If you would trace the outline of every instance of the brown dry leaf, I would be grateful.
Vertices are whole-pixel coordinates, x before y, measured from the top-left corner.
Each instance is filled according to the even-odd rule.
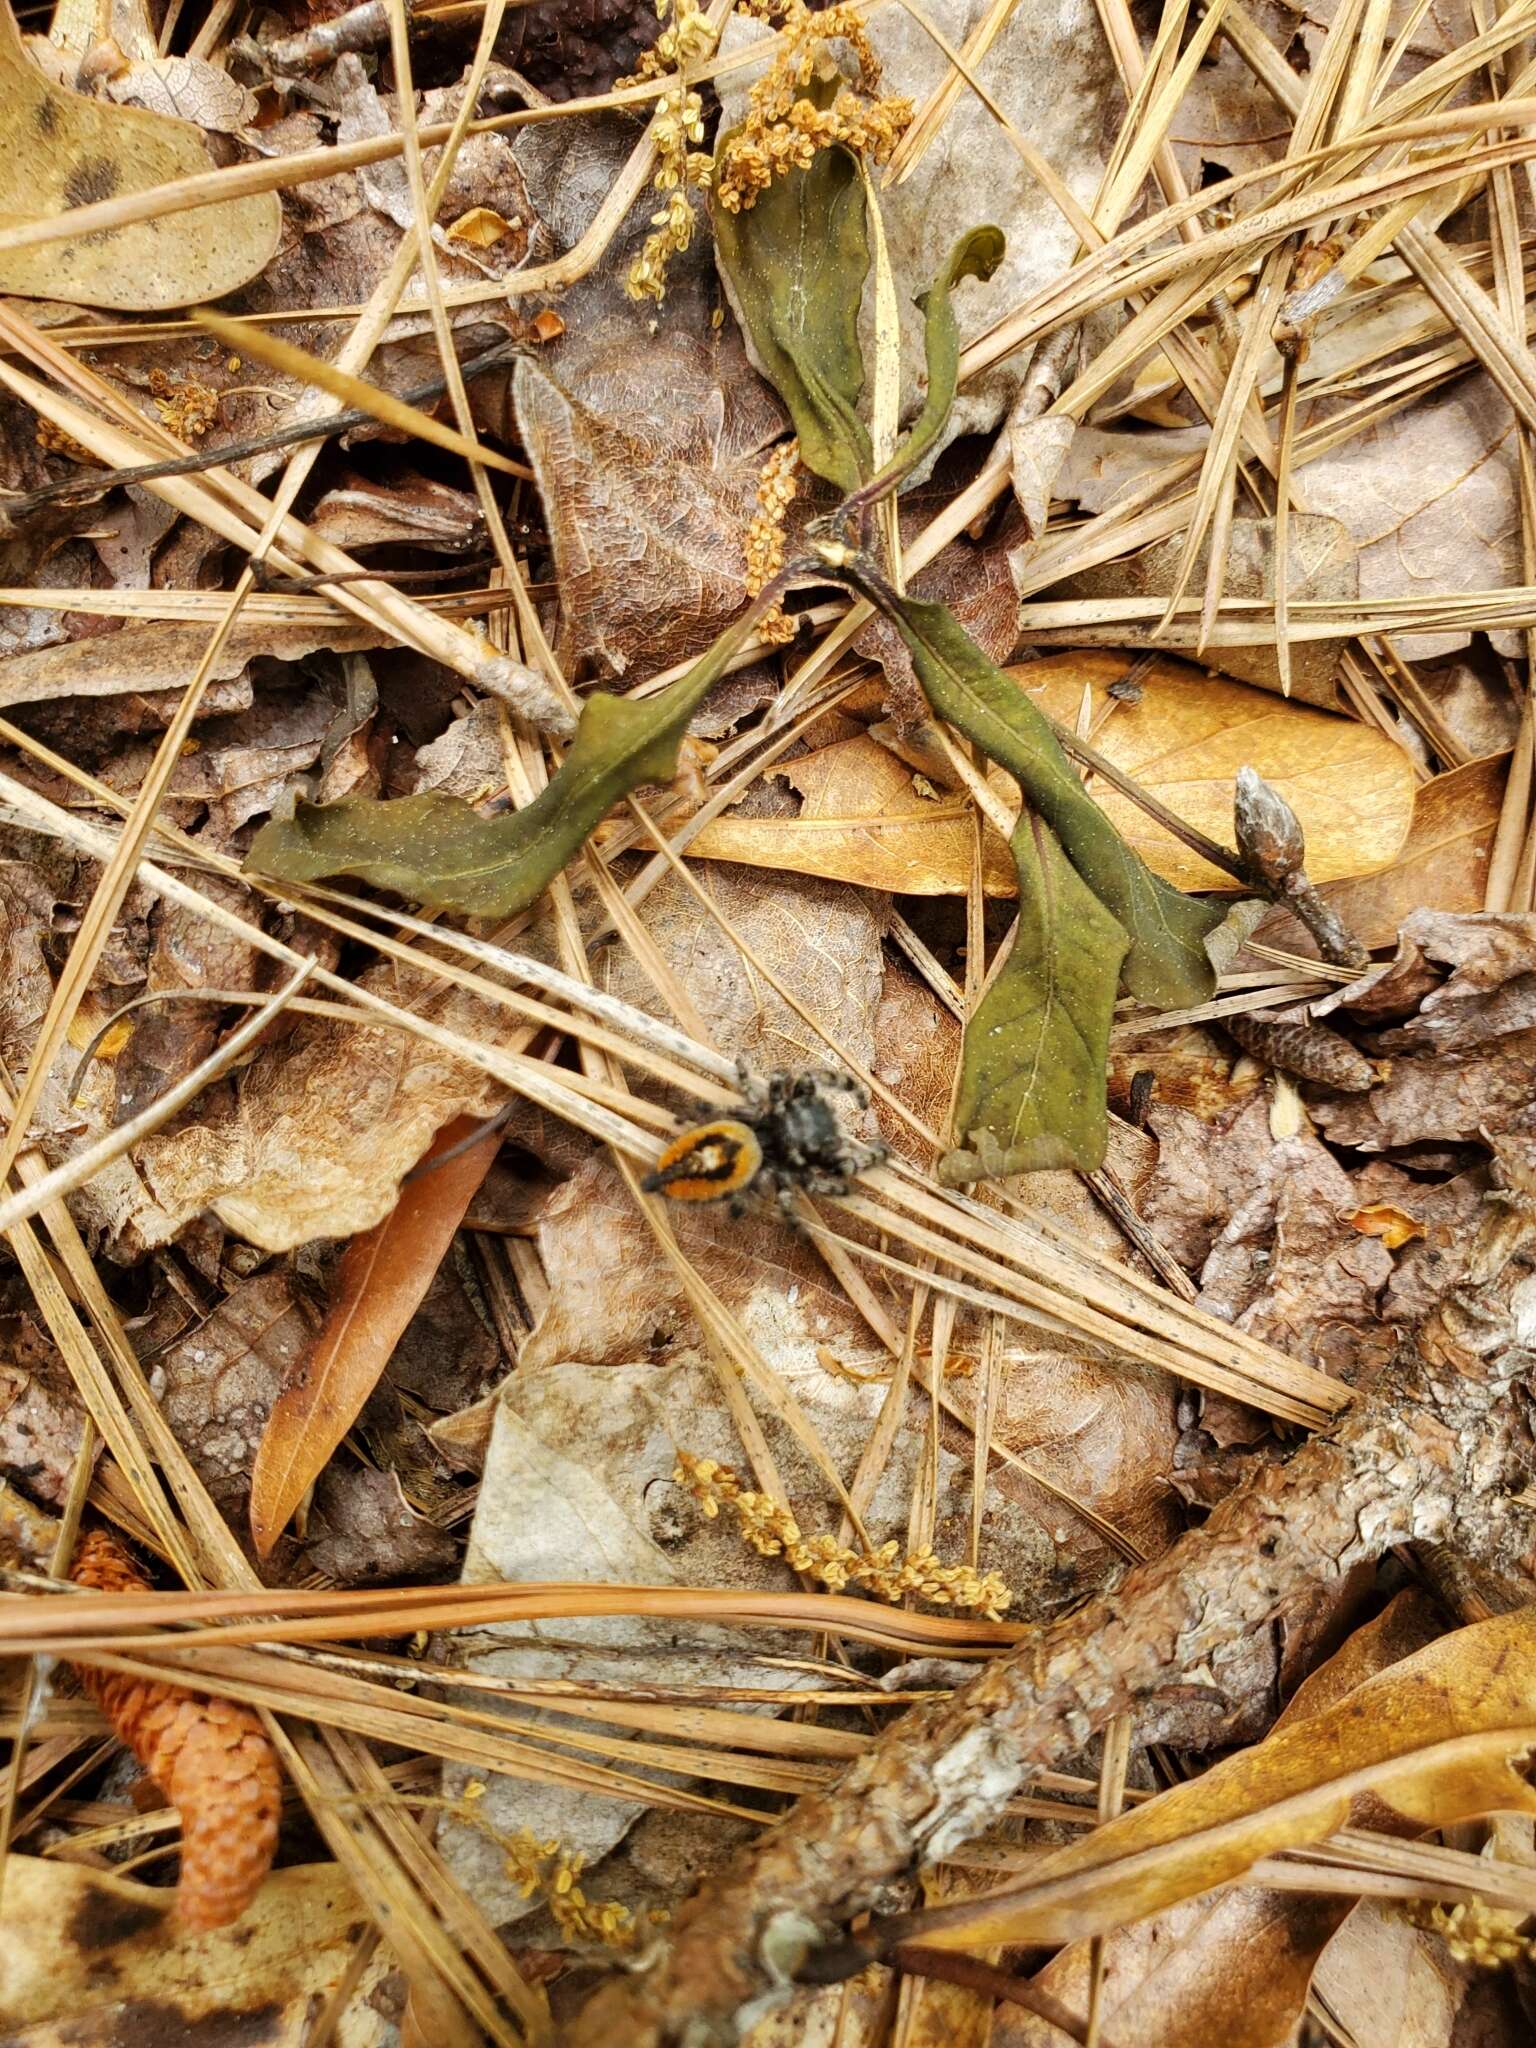
[[[712,820],[691,842],[693,855],[782,872],[789,870],[909,895],[958,894],[969,888],[975,835],[974,811],[968,797],[926,794],[917,787],[911,771],[888,749],[862,735],[792,760],[779,772],[800,791],[804,801],[798,818],[729,815]],[[1017,872],[1003,840],[988,828],[983,840],[983,880],[989,895],[1004,896],[1017,892]]]
[[[1236,1885],[1115,1931],[1106,1940],[1103,2019],[1106,2038],[1138,2048],[1185,2048],[1188,2043],[1220,2040],[1223,2048],[1281,2048],[1292,2036],[1318,1956],[1354,1906],[1350,1899]],[[1276,1726],[1288,1725],[1344,1696],[1354,1685],[1431,1642],[1440,1631],[1430,1602],[1416,1590],[1400,1593],[1379,1618],[1363,1627],[1303,1686]],[[1071,2010],[1087,2009],[1090,1945],[1080,1941],[1052,1960],[1033,1980]],[[993,2048],[1057,2048],[1060,2036],[1027,2011],[999,2008]]]
[[[0,710],[37,701],[182,691],[206,651],[211,633],[207,624],[127,623],[121,630],[12,654],[0,659]],[[335,620],[301,626],[247,615],[234,624],[212,667],[213,677],[226,680],[237,677],[259,656],[291,664],[322,648],[344,653],[384,645],[384,635],[354,621]]]
[[[1490,1971],[1452,1959],[1443,1940],[1408,1924],[1388,1906],[1362,1900],[1320,1957],[1313,1981],[1313,1996],[1330,2023],[1353,2048],[1496,2048],[1530,2039],[1531,2019],[1524,1969]]]
[[[161,1244],[210,1207],[226,1228],[268,1251],[288,1250],[313,1239],[352,1237],[378,1224],[394,1205],[399,1183],[441,1126],[460,1114],[483,1115],[503,1099],[504,1091],[434,1047],[395,1031],[305,1019],[276,1053],[259,1057],[240,1076],[234,1109],[202,1117],[177,1132],[156,1134],[134,1153],[138,1171],[156,1206],[128,1218],[131,1238]],[[506,1034],[505,1016],[466,996],[453,995],[433,1005],[428,1013],[447,1028],[494,1039]],[[401,1002],[412,999],[395,972],[370,971],[361,981]]]
[[[1323,894],[1351,931],[1368,947],[1393,944],[1405,919],[1423,907],[1448,912],[1480,912],[1508,766],[1508,756],[1499,756],[1441,774],[1417,790],[1409,833],[1389,865],[1372,874],[1327,884]],[[1275,912],[1254,934],[1264,944],[1315,955],[1312,942],[1288,912]]]
[[[1453,916],[1429,909],[1411,916],[1402,927],[1402,944],[1415,947],[1421,957],[1452,969],[1444,984],[1425,993],[1415,1014],[1401,1026],[1383,1033],[1379,1043],[1387,1053],[1419,1048],[1454,1052],[1536,1026],[1536,918],[1520,914]]]
[[[1314,512],[1333,515],[1349,530],[1359,549],[1359,599],[1422,597],[1433,602],[1461,592],[1496,591],[1521,582],[1519,497],[1513,413],[1486,374],[1463,377],[1424,402],[1390,414],[1297,472],[1297,486]],[[1405,660],[1420,660],[1457,651],[1472,638],[1469,629],[1448,633],[1394,634],[1394,647]],[[1514,653],[1518,635],[1496,636],[1504,652]]]
[[[350,1243],[335,1274],[327,1316],[314,1344],[277,1397],[264,1429],[251,1477],[250,1528],[258,1556],[265,1557],[374,1389],[397,1343],[422,1300],[500,1146],[500,1132],[492,1132],[450,1159],[444,1156],[475,1130],[471,1119],[456,1119],[441,1130],[387,1220]]]
[[[156,1359],[166,1418],[222,1513],[234,1527],[243,1526],[252,1465],[270,1407],[307,1352],[313,1339],[314,1317],[295,1289],[293,1274],[280,1265],[263,1271],[238,1285],[203,1319],[169,1345]]]
[[[942,1924],[921,1927],[923,1941],[968,1949],[982,1942],[1062,1942],[1104,1932],[1234,1880],[1262,1857],[1322,1839],[1346,1824],[1367,1795],[1378,1824],[1409,1835],[1493,1812],[1536,1814],[1536,1796],[1518,1767],[1536,1735],[1536,1609],[1526,1608],[1456,1631],[1356,1686],[1337,1702],[1289,1720],[1256,1746],[1217,1762],[1202,1778],[1175,1787],[1043,1862],[1031,1884],[950,1913]]]
[[[1352,1382],[1386,1361],[1398,1339],[1380,1320],[1380,1298],[1393,1273],[1393,1258],[1384,1244],[1353,1229],[1350,1216],[1358,1206],[1350,1180],[1331,1152],[1308,1133],[1276,1142],[1236,1197],[1201,1272],[1201,1305],[1295,1357]]]
[[[51,82],[28,54],[8,4],[0,9],[0,226],[12,227],[207,171],[213,168],[198,128],[163,115],[94,100]],[[122,310],[161,310],[222,297],[260,273],[277,249],[282,212],[275,194],[264,193],[42,246],[0,252],[0,291]]]
[[[114,2040],[298,2044],[368,1932],[368,1919],[335,1863],[291,1867],[274,1873],[238,1927],[194,1934],[176,1925],[171,1913],[172,1894],[94,1869],[12,1852],[5,1865],[0,1954],[0,2003],[11,2048],[107,2048]],[[365,1967],[335,2035],[339,2048],[382,2048],[395,2034],[379,1991],[394,1961],[382,1948]]]
[[[784,432],[784,413],[771,389],[749,368],[735,326],[702,334],[687,320],[646,339],[632,312],[602,320],[594,306],[593,316],[538,359],[520,360],[513,383],[518,422],[549,521],[562,603],[562,659],[596,658],[620,675],[642,657],[648,673],[700,652],[746,599],[744,540],[766,451]]]
[[[343,1586],[391,1585],[424,1578],[440,1582],[456,1568],[460,1554],[460,1544],[409,1505],[397,1473],[353,1464],[332,1465],[320,1475],[308,1515],[302,1561],[304,1570]]]

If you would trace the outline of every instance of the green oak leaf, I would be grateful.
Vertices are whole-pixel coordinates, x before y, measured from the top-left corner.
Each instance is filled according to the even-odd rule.
[[[484,818],[460,798],[439,791],[384,802],[360,798],[323,806],[299,803],[291,820],[272,819],[257,833],[245,866],[279,881],[299,883],[348,873],[431,907],[488,917],[507,917],[533,902],[576,853],[605,814],[640,783],[669,780],[676,771],[677,750],[692,714],[757,623],[760,608],[754,606],[722,634],[690,670],[654,697],[639,701],[598,693],[587,700],[572,744],[557,774],[530,805],[497,818]]]
[[[1158,1008],[1188,1007],[1208,1000],[1215,990],[1215,973],[1203,942],[1224,917],[1219,907],[1182,894],[1151,873],[1087,793],[1045,717],[1015,682],[993,665],[943,606],[897,594],[858,557],[827,563],[830,574],[849,583],[890,618],[910,650],[917,675],[933,709],[1015,778],[1024,796],[1056,834],[1076,871],[1130,937],[1122,975],[1129,992]]]
[[[857,409],[866,378],[858,334],[859,311],[870,262],[865,194],[858,160],[839,145],[818,151],[810,166],[775,179],[751,207],[734,213],[719,205],[713,211],[717,258],[735,310],[752,341],[758,363],[790,411],[804,464],[847,494],[857,489],[872,465],[870,438]],[[814,81],[806,96],[821,104],[845,81]],[[723,136],[717,150],[717,165],[731,137]]]
[[[1010,842],[1019,878],[1018,917],[1011,950],[967,1025],[953,1125],[962,1147],[940,1160],[940,1177],[951,1184],[1054,1168],[1096,1169],[1104,1158],[1108,1127],[1105,1079],[1111,1019],[1128,934],[1078,874],[1051,829],[1026,806]]]

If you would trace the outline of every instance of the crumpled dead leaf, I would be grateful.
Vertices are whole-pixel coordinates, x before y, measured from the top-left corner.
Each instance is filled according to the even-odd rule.
[[[596,658],[621,675],[641,656],[651,672],[700,652],[747,598],[744,540],[766,451],[783,433],[785,416],[770,387],[750,369],[736,328],[700,332],[690,318],[646,338],[631,312],[572,328],[545,358],[520,360],[513,383],[519,425],[549,520],[562,602],[562,659]]]
[[[295,1866],[274,1872],[237,1928],[188,1933],[171,1918],[172,1893],[77,1864],[12,1853],[5,1865],[2,1907],[7,1939],[0,1953],[0,2004],[19,2048],[81,2048],[153,2029],[176,2041],[299,2040],[366,1936],[368,1919],[336,1863]],[[364,1967],[337,2034],[345,2048],[383,2048],[396,2032],[378,1992],[394,1963],[382,1946]]]
[[[1379,1240],[1361,1234],[1349,1220],[1358,1205],[1348,1177],[1330,1151],[1307,1134],[1274,1143],[1220,1231],[1201,1272],[1200,1305],[1320,1369],[1354,1382],[1386,1361],[1398,1339],[1380,1320],[1379,1300],[1393,1272],[1392,1255]]]
[[[1414,1014],[1401,1025],[1382,1033],[1378,1043],[1387,1053],[1423,1048],[1438,1051],[1458,1051],[1536,1026],[1536,917],[1528,914],[1449,915],[1436,910],[1424,910],[1411,915],[1402,926],[1401,944],[1414,946],[1423,958],[1452,968],[1448,979],[1423,995]]]
[[[1155,1100],[1147,1121],[1158,1142],[1158,1158],[1138,1206],[1155,1235],[1187,1271],[1198,1272],[1234,1211],[1262,1176],[1275,1141],[1270,1130],[1268,1101],[1250,1097],[1205,1120],[1184,1106]]]
[[[1514,1032],[1464,1052],[1394,1056],[1382,1081],[1366,1095],[1321,1099],[1312,1107],[1320,1128],[1332,1143],[1372,1153],[1402,1146],[1472,1142],[1497,1134],[1528,1127],[1536,1084],[1536,1029]]]
[[[130,1218],[130,1242],[163,1243],[208,1207],[228,1229],[269,1251],[287,1250],[316,1238],[351,1237],[374,1226],[393,1207],[400,1178],[426,1149],[435,1131],[457,1114],[485,1114],[505,1094],[479,1074],[432,1047],[399,1032],[305,1018],[285,1042],[279,1058],[260,1057],[241,1074],[233,1110],[148,1139],[134,1157],[155,1208]],[[485,1036],[504,1028],[502,1012],[488,1019],[483,1003],[452,995],[431,1012],[444,1025]],[[373,982],[400,1000],[398,978],[392,973]]]
[[[51,81],[30,57],[8,5],[0,9],[0,226],[15,226],[203,172],[213,167],[197,127],[166,115],[88,98]],[[224,296],[260,272],[276,251],[282,213],[275,193],[261,193],[153,220],[98,231],[87,237],[0,252],[0,291],[122,310],[161,310]]]

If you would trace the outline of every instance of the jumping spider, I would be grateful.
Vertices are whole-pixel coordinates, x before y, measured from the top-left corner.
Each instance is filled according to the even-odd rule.
[[[733,1217],[744,1213],[750,1191],[772,1188],[786,1217],[793,1222],[796,1194],[845,1194],[853,1176],[886,1160],[886,1147],[857,1142],[844,1133],[831,1097],[834,1091],[851,1095],[859,1107],[868,1106],[868,1091],[848,1075],[829,1069],[774,1072],[765,1083],[755,1077],[744,1060],[737,1060],[737,1074],[743,1100],[733,1116],[715,1118],[688,1129],[668,1145],[641,1187],[679,1200],[700,1202],[728,1199]]]

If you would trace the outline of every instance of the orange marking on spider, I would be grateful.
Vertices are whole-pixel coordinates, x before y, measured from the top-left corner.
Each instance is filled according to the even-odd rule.
[[[655,1170],[641,1182],[646,1191],[696,1203],[728,1198],[733,1216],[743,1214],[749,1192],[773,1192],[792,1224],[799,1194],[844,1194],[855,1175],[885,1160],[885,1147],[855,1142],[843,1129],[834,1105],[837,1095],[849,1096],[861,1107],[867,1106],[867,1092],[847,1075],[824,1069],[775,1073],[764,1083],[738,1060],[742,1100],[733,1116],[716,1116],[683,1132],[663,1150]]]
[[[741,1121],[721,1119],[686,1130],[662,1151],[656,1169],[641,1181],[645,1192],[661,1192],[678,1201],[713,1201],[741,1193],[748,1188],[763,1166],[763,1150],[754,1132]]]

